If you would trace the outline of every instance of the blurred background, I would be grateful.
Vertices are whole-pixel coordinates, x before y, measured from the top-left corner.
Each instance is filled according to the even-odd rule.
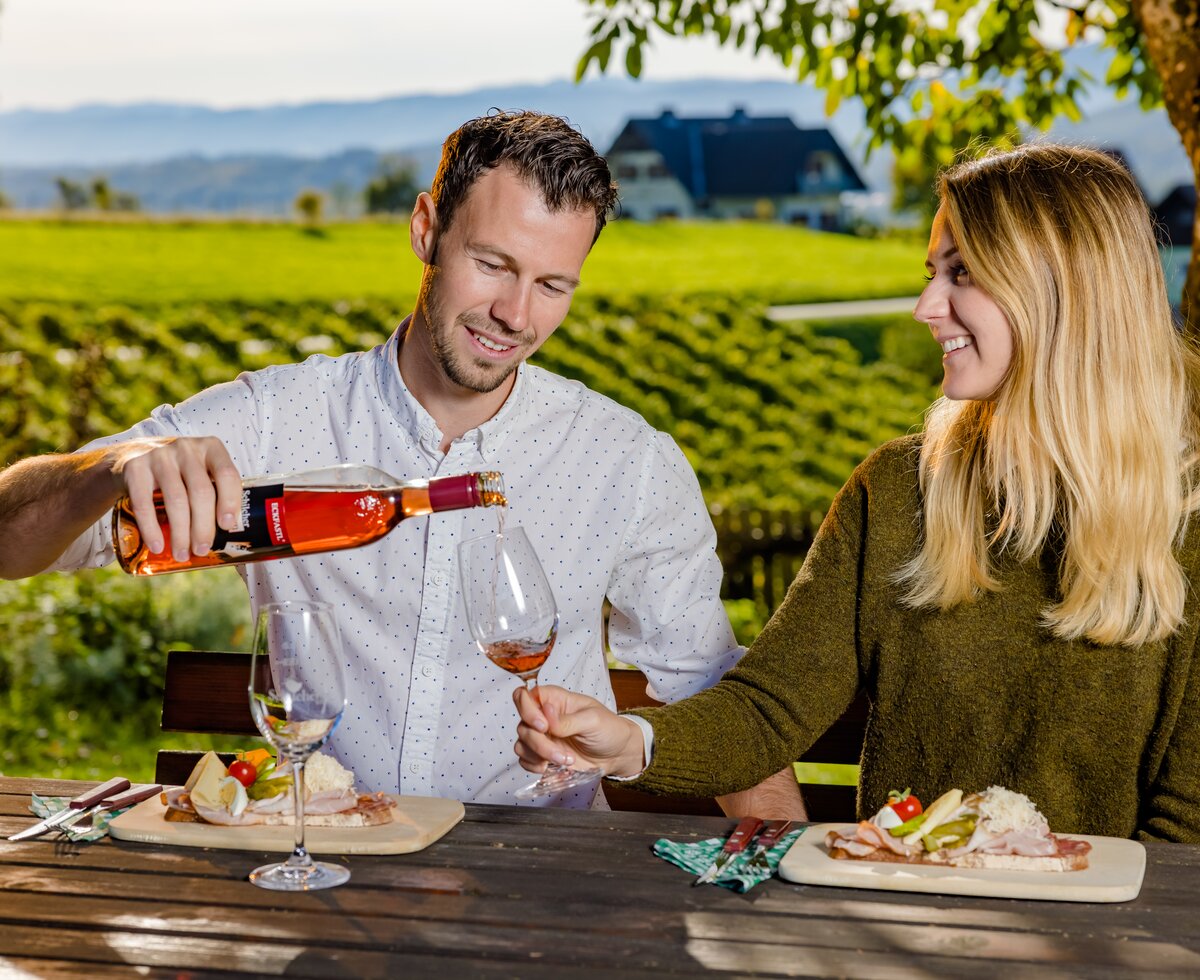
[[[412,307],[420,269],[407,243],[407,217],[416,193],[428,187],[445,136],[466,119],[496,109],[533,108],[567,116],[608,158],[622,189],[622,211],[595,247],[569,319],[535,360],[621,401],[676,438],[696,468],[718,531],[729,608],[741,641],[750,642],[784,594],[835,491],[874,445],[917,428],[941,378],[940,351],[909,313],[922,284],[932,173],[969,142],[1051,138],[1099,146],[1126,160],[1158,218],[1171,298],[1179,304],[1190,254],[1196,188],[1188,157],[1156,90],[1154,71],[1108,3],[1080,3],[1076,20],[1048,4],[1029,20],[993,25],[985,2],[972,22],[956,25],[937,10],[966,4],[880,4],[869,55],[849,53],[854,34],[820,22],[801,37],[780,28],[760,46],[738,3],[661,3],[665,28],[637,19],[639,3],[448,0],[419,5],[383,0],[119,0],[0,0],[0,466],[34,453],[66,451],[246,369],[377,345]],[[172,744],[156,731],[165,653],[170,648],[247,649],[246,592],[232,569],[142,581],[111,570],[0,583],[0,773],[88,778],[119,771],[148,779],[156,747]],[[956,32],[970,43],[938,71],[898,64],[914,24],[928,39]],[[988,78],[990,52],[1015,65],[1036,61],[1057,88],[1050,99],[1026,76]],[[982,110],[984,90],[1002,92],[1005,111]],[[984,81],[970,87],[972,56]]]

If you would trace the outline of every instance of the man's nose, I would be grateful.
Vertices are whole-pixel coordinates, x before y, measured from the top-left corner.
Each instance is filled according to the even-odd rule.
[[[504,324],[511,333],[522,333],[528,328],[530,318],[531,287],[515,278],[503,288],[492,304],[492,314],[495,319]]]

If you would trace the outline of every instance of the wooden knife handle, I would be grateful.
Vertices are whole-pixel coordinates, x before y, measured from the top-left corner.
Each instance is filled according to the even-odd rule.
[[[770,850],[791,827],[793,821],[787,820],[773,820],[767,822],[757,841],[759,848],[765,850]]]
[[[76,797],[69,802],[69,809],[86,809],[109,797],[129,789],[131,784],[129,780],[122,777],[116,777]]]
[[[107,797],[103,802],[107,809],[120,809],[142,801],[161,792],[162,786],[158,784],[148,784],[131,788],[120,794]]]
[[[744,850],[750,843],[763,824],[763,820],[753,817],[746,817],[741,820],[724,845],[723,851],[730,854],[735,854]]]

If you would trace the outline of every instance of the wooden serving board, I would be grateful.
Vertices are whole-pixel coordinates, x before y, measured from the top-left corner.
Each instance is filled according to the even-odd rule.
[[[391,823],[357,828],[307,826],[304,843],[310,852],[317,854],[397,854],[418,851],[437,840],[463,819],[465,811],[461,802],[446,799],[414,796],[392,796],[397,803]],[[113,819],[108,827],[112,838],[135,842],[244,850],[290,852],[295,844],[292,824],[232,827],[196,822],[170,822],[164,819],[166,807],[156,795]]]
[[[833,829],[845,832],[854,829],[845,824],[819,824],[808,827],[780,862],[777,873],[786,880],[804,884],[972,896],[1108,903],[1129,901],[1139,894],[1145,867],[1145,849],[1140,843],[1130,840],[1081,835],[1067,835],[1093,844],[1087,869],[1069,872],[1021,871],[957,868],[832,859],[824,846],[825,835]]]

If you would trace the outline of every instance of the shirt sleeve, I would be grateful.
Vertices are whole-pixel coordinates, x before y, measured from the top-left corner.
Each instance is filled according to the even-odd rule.
[[[743,659],[717,685],[675,705],[634,711],[653,726],[653,761],[631,787],[658,795],[719,796],[749,788],[800,756],[845,710],[859,688],[867,668],[868,652],[860,635],[861,575],[866,534],[866,490],[859,469],[834,501],[786,598]]]
[[[722,569],[715,552],[716,535],[696,478],[686,458],[670,437],[658,432],[647,453],[638,483],[634,520],[629,524],[607,594],[613,608],[609,620],[609,646],[617,660],[636,665],[647,675],[653,697],[668,703],[713,685],[745,652],[736,642],[720,594]]]
[[[78,451],[85,451],[139,439],[188,436],[215,436],[223,441],[242,477],[257,475],[263,426],[260,421],[266,416],[259,408],[258,388],[260,379],[255,374],[243,374],[237,380],[211,387],[176,405],[164,405],[155,409],[149,417],[123,432],[93,440]],[[47,570],[52,571],[71,571],[110,564],[114,559],[110,511],[74,541]]]
[[[1170,739],[1157,775],[1152,784],[1140,816],[1136,838],[1142,840],[1160,840],[1200,844],[1200,768],[1196,765],[1200,756],[1200,666],[1197,662],[1197,650],[1193,648],[1186,660],[1187,677],[1181,685],[1183,693],[1176,711]]]

